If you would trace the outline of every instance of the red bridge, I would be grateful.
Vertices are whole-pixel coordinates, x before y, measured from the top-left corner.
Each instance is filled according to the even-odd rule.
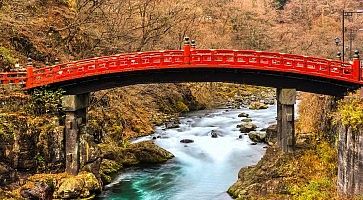
[[[176,50],[123,54],[100,57],[61,64],[37,69],[30,65],[25,72],[0,73],[0,80],[2,84],[22,84],[27,91],[45,86],[52,88],[63,88],[68,95],[63,95],[62,108],[65,113],[65,150],[66,172],[76,175],[80,167],[80,160],[79,149],[81,129],[87,122],[87,109],[89,105],[90,92],[105,89],[126,85],[143,83],[215,81],[241,83],[265,86],[276,87],[277,117],[277,145],[285,152],[293,152],[295,148],[295,127],[294,106],[296,102],[296,90],[340,96],[344,95],[349,91],[361,88],[363,84],[362,71],[357,51],[351,64],[335,60],[279,53],[238,50],[203,50],[197,49],[186,40],[183,50]],[[339,139],[339,171],[338,176],[339,190],[349,194],[362,194],[363,189],[362,184],[363,167],[358,159],[362,148],[360,141],[353,132],[341,132]],[[358,161],[351,161],[357,158]]]
[[[16,84],[23,83],[26,90],[47,86],[63,88],[69,94],[79,94],[126,85],[142,83],[181,82],[227,82],[240,83],[281,88],[294,88],[301,91],[333,95],[343,95],[348,91],[360,88],[363,84],[363,79],[358,52],[352,63],[345,63],[338,60],[333,60],[297,55],[246,50],[221,50],[197,49],[187,41],[183,50],[174,50],[130,53],[86,59],[37,69],[28,65],[26,72],[12,72],[0,74],[0,80],[2,84]]]

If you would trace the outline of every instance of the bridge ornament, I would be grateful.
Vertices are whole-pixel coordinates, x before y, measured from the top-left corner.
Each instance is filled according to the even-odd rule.
[[[174,50],[141,52],[129,53],[98,57],[76,61],[39,68],[34,68],[30,62],[25,72],[10,72],[0,73],[0,84],[22,84],[26,90],[54,84],[58,84],[66,81],[100,75],[145,70],[179,69],[184,68],[221,68],[254,70],[258,70],[276,72],[284,72],[341,81],[351,84],[359,85],[363,85],[362,71],[360,64],[359,56],[357,52],[351,63],[343,62],[339,60],[333,60],[299,55],[269,52],[248,50],[210,49],[195,49],[195,41],[189,42],[189,37],[185,41],[183,50]]]

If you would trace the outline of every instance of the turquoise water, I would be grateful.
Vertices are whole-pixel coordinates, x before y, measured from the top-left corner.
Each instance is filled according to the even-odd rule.
[[[144,140],[149,140],[154,136],[162,136],[156,140],[156,144],[173,153],[176,157],[164,164],[151,166],[140,168],[132,168],[120,174],[110,185],[106,186],[106,190],[97,199],[120,200],[221,200],[231,199],[226,192],[228,188],[237,180],[237,174],[241,167],[256,164],[261,158],[265,151],[264,144],[252,145],[248,136],[244,135],[242,139],[237,138],[241,134],[236,126],[241,123],[241,118],[237,117],[239,113],[244,112],[248,113],[256,125],[261,129],[275,122],[276,110],[276,106],[272,106],[265,110],[254,111],[246,109],[228,110],[223,109],[215,110],[209,110],[194,112],[180,118],[180,128],[163,130],[164,127],[156,127],[156,132],[154,135],[138,139],[136,142]],[[217,130],[220,135],[218,138],[211,138],[210,133],[213,130]],[[187,144],[183,144],[179,142],[182,139],[192,139],[195,143]]]

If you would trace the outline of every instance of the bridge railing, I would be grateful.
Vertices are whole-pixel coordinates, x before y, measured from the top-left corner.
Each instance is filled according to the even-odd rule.
[[[155,69],[161,66],[167,66],[171,67],[175,66],[179,66],[183,64],[183,51],[179,50],[170,50],[168,51],[162,51],[146,52],[123,54],[93,58],[47,67],[33,70],[32,75],[28,77],[28,81],[27,88],[30,88],[53,83],[65,81],[72,79],[80,78],[84,77],[117,72],[121,72],[151,69]]]
[[[353,65],[348,63],[344,63],[340,61],[330,60],[318,58],[297,55],[276,53],[239,50],[195,50],[191,56],[191,65],[205,65],[209,67],[213,66],[220,67],[224,65],[233,66],[240,68],[256,69],[263,70],[271,70],[285,72],[298,73],[321,76],[329,78],[334,78],[348,80],[359,80],[354,76],[353,69]]]
[[[203,67],[251,69],[304,74],[328,78],[361,83],[363,73],[363,69],[360,69],[360,63],[354,62],[352,64],[339,61],[298,55],[269,52],[264,52],[248,50],[230,50],[190,49],[189,53],[184,50],[176,50],[160,51],[144,52],[121,54],[99,57],[50,66],[37,69],[28,66],[26,74],[23,72],[0,73],[0,81],[4,84],[17,84],[26,82],[26,88],[32,88],[84,77],[104,74],[143,70],[151,70],[169,68],[184,68]]]
[[[18,84],[25,85],[27,79],[27,75],[26,72],[4,72],[0,73],[0,84]]]

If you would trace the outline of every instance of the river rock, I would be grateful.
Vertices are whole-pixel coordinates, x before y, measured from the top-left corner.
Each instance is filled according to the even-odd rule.
[[[237,116],[240,117],[249,117],[249,114],[245,113],[241,113]]]
[[[140,142],[129,145],[126,149],[122,150],[122,156],[120,157],[119,158],[122,164],[130,166],[131,165],[147,164],[162,163],[174,157],[174,155],[168,151],[162,148],[157,145],[152,141],[142,141],[144,142]]]
[[[243,135],[239,135],[239,137],[237,138],[242,139],[243,137]]]
[[[180,143],[194,143],[194,140],[188,139],[184,139],[180,140]]]
[[[117,146],[107,145],[100,145],[103,153],[103,159],[107,159],[117,161],[120,165],[131,166],[142,164],[147,164],[162,163],[174,157],[170,152],[160,147],[154,143],[151,139],[150,141],[144,141],[136,143],[129,144],[126,148]]]
[[[245,123],[241,124],[240,131],[240,132],[244,133],[248,133],[248,132],[256,130],[257,126],[254,124],[250,122]]]
[[[218,138],[218,137],[217,133],[212,131],[211,133],[211,137],[214,138]]]
[[[260,102],[252,102],[249,107],[249,109],[254,110],[266,109],[269,107],[265,104]]]
[[[274,105],[275,104],[275,100],[271,98],[267,99],[265,99],[264,98],[263,103],[269,105]]]
[[[266,132],[254,131],[252,131],[248,133],[249,138],[254,142],[265,142],[266,136]]]
[[[249,144],[251,145],[257,145],[257,142],[253,142],[251,143]]]
[[[221,131],[217,130],[212,130],[211,133],[211,137],[214,138],[218,138],[218,137],[223,135]]]
[[[243,119],[240,121],[245,122],[252,122],[252,119],[248,118],[244,118],[246,119]]]
[[[180,126],[179,125],[179,121],[175,120],[174,121],[166,122],[165,125],[165,129],[179,128]]]
[[[277,124],[272,124],[274,125],[270,125],[267,129],[266,127],[266,142],[270,144],[271,142],[272,144],[277,142]]]

